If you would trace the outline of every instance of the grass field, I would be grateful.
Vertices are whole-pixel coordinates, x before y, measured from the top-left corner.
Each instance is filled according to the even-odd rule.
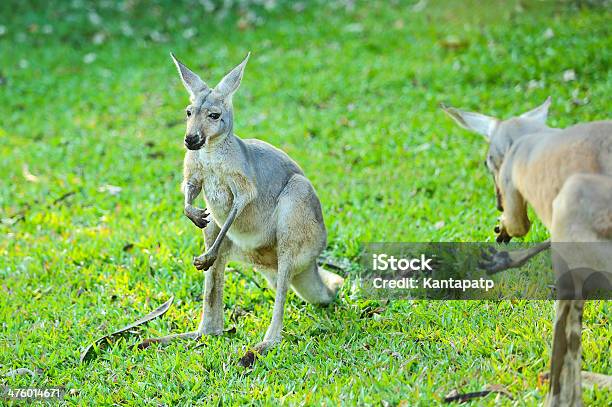
[[[204,249],[201,233],[183,216],[180,190],[184,107],[189,102],[168,54],[171,50],[212,85],[252,50],[241,88],[234,99],[236,132],[241,137],[263,139],[283,149],[302,166],[320,196],[329,236],[327,255],[356,262],[360,243],[374,241],[492,241],[497,215],[491,181],[484,165],[485,140],[460,129],[437,108],[440,101],[506,118],[540,104],[549,94],[554,98],[549,123],[556,126],[608,118],[612,85],[611,10],[601,7],[575,7],[571,1],[431,1],[416,9],[413,2],[305,2],[294,4],[236,6],[227,11],[209,10],[198,1],[166,2],[7,1],[0,3],[0,376],[22,366],[37,372],[36,376],[0,377],[0,384],[11,386],[62,386],[70,390],[64,402],[76,405],[192,404],[199,402],[292,404],[433,405],[452,390],[477,391],[496,383],[508,388],[515,400],[489,395],[472,405],[533,405],[543,402],[547,386],[538,386],[538,373],[547,370],[552,332],[553,304],[545,301],[461,302],[426,301],[377,303],[353,292],[350,276],[337,302],[328,308],[314,308],[290,293],[285,316],[284,341],[248,371],[235,364],[245,350],[262,339],[271,315],[273,293],[265,288],[264,279],[246,266],[232,263],[226,275],[226,327],[237,328],[223,336],[138,350],[139,338],[193,330],[199,320],[203,277],[190,263]],[[584,369],[612,375],[610,302],[590,302],[585,310]],[[176,302],[167,314],[144,328],[141,335],[123,339],[88,364],[79,364],[79,353],[89,342],[146,314],[174,294]],[[585,392],[586,405],[609,405],[612,395],[601,390]],[[535,221],[526,241],[544,241],[548,232]]]

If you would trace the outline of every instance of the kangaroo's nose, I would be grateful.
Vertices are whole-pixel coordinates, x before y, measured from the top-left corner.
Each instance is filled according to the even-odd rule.
[[[195,133],[191,134],[190,134],[185,137],[185,143],[188,144],[196,144],[199,140],[199,134]]]
[[[200,132],[198,130],[198,132],[187,134],[184,141],[186,147],[191,150],[195,150],[199,149],[202,145],[203,143],[203,139]]]

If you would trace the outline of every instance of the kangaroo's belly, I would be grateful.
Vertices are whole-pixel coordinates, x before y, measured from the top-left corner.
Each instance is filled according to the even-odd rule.
[[[227,237],[229,237],[232,243],[244,251],[248,251],[255,250],[267,246],[267,242],[269,241],[269,235],[266,231],[260,230],[253,232],[245,232],[232,227],[228,232]]]

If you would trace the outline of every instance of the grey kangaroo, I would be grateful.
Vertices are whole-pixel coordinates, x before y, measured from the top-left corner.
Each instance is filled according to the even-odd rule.
[[[254,139],[240,139],[234,133],[234,114],[232,106],[232,97],[239,87],[249,55],[223,78],[216,87],[211,88],[171,54],[182,81],[190,96],[190,105],[186,108],[187,124],[184,142],[187,149],[184,161],[184,213],[197,226],[204,229],[206,252],[194,258],[195,268],[206,271],[202,316],[197,331],[163,337],[155,341],[164,343],[176,338],[199,338],[203,335],[220,335],[223,331],[223,290],[225,265],[230,259],[250,263],[265,276],[271,287],[276,290],[271,323],[262,341],[253,348],[260,355],[280,341],[286,296],[290,286],[303,300],[313,304],[330,304],[344,281],[340,276],[318,267],[316,259],[326,246],[326,231],[319,199],[312,185],[298,165],[282,151],[265,142]],[[193,205],[201,190],[213,221],[208,220],[209,213]],[[256,355],[249,350],[240,363],[250,366]]]
[[[477,113],[467,112],[450,107],[442,107],[460,126],[483,135],[489,142],[486,164],[494,179],[498,208],[502,213],[497,242],[508,242],[512,237],[525,235],[531,229],[527,213],[527,202],[531,205],[538,216],[550,231],[553,248],[557,242],[598,242],[598,245],[583,245],[581,252],[569,253],[572,266],[612,272],[610,257],[612,250],[612,121],[583,123],[564,129],[551,128],[545,125],[551,101],[549,97],[544,104],[517,117],[501,120]],[[556,304],[549,392],[546,403],[550,406],[582,406],[581,373],[581,344],[583,300],[558,300]],[[490,267],[494,271],[516,266],[550,246],[550,242],[545,242],[529,250],[516,252],[513,256],[490,256]],[[610,377],[601,375],[610,383]]]

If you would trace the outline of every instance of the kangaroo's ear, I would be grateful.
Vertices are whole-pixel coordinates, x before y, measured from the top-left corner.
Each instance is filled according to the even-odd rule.
[[[197,94],[204,90],[208,89],[208,87],[204,81],[196,74],[193,72],[178,60],[173,53],[170,53],[174,63],[176,66],[179,73],[181,79],[185,87],[189,93],[192,100],[196,97]]]
[[[239,87],[243,76],[244,70],[250,56],[250,51],[242,62],[228,73],[219,83],[215,88],[215,91],[225,99],[231,100],[231,98],[234,93]]]
[[[552,100],[550,96],[545,100],[545,102],[536,108],[520,115],[520,117],[535,120],[543,124],[546,123],[549,108],[551,104]]]
[[[498,119],[478,113],[471,112],[467,112],[441,104],[441,109],[452,118],[462,127],[482,135],[489,140],[493,132],[499,121]]]

